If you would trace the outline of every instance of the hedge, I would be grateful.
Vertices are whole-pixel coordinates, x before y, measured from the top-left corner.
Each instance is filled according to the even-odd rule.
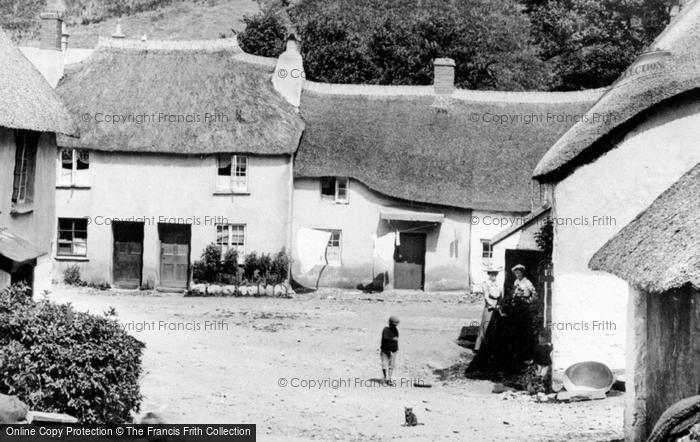
[[[125,332],[113,317],[114,312],[105,313],[104,317],[76,311],[70,304],[58,304],[43,300],[36,302],[32,300],[28,286],[16,285],[0,291],[0,393],[17,396],[34,410],[64,413],[77,417],[81,423],[122,423],[131,421],[130,411],[138,412],[142,398],[138,382],[142,372],[141,361],[145,345]]]

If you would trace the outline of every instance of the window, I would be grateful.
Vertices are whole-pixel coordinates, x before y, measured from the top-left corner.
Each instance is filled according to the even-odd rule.
[[[89,174],[90,156],[89,151],[85,150],[71,149],[61,149],[59,155],[58,186],[81,187],[89,187]]]
[[[340,204],[348,204],[348,178],[340,177],[323,177],[321,180],[321,197],[324,199],[328,199]]]
[[[244,193],[248,192],[248,157],[239,155],[234,155],[222,154],[217,157],[217,191],[223,192]]]
[[[229,250],[236,250],[238,253],[238,261],[242,263],[245,252],[245,225],[240,224],[224,225],[217,225],[217,234],[216,243],[219,247],[221,251],[221,259],[223,259]]]
[[[57,255],[62,256],[87,256],[87,219],[81,218],[59,218],[58,223],[58,240]]]
[[[492,259],[493,255],[493,250],[490,241],[485,239],[481,239],[482,247],[482,259],[484,262],[488,262]]]
[[[21,204],[30,203],[33,201],[34,187],[34,180],[36,165],[36,157],[38,141],[38,133],[26,131],[16,131],[15,135],[16,149],[13,186],[12,203]]]
[[[331,235],[328,242],[325,253],[326,259],[329,265],[334,266],[340,266],[341,262],[341,230],[330,230]]]

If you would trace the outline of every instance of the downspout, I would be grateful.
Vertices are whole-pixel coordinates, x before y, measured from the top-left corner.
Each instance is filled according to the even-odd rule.
[[[293,168],[294,160],[294,151],[290,155],[288,186],[289,190],[288,201],[288,210],[287,217],[288,221],[287,236],[287,252],[289,255],[289,262],[287,272],[287,284],[291,286],[292,270],[292,259],[293,253],[292,249],[293,239],[293,213],[294,197],[294,172]]]
[[[468,293],[472,294],[471,293],[472,287],[472,276],[471,271],[472,255],[471,257],[472,249],[472,235],[473,215],[473,211],[474,210],[470,209],[466,212],[468,213],[467,218],[467,239],[466,243],[467,245],[466,258],[467,280],[468,288],[467,286]]]

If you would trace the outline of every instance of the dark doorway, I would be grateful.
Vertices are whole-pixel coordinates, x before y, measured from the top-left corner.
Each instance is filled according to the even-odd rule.
[[[681,288],[661,293],[648,294],[643,292],[642,296],[647,296],[646,354],[644,371],[638,374],[645,382],[647,387],[646,406],[646,416],[647,432],[651,433],[652,428],[663,412],[677,401],[700,393],[700,291],[693,288],[689,284]]]
[[[426,242],[426,234],[422,233],[400,233],[400,245],[396,247],[394,261],[394,288],[399,289],[423,289],[424,285]]]
[[[538,272],[542,264],[544,257],[543,252],[536,250],[512,249],[508,249],[505,253],[504,295],[509,298],[512,294],[515,276],[511,270],[516,264],[523,264],[526,268],[525,275],[535,286],[541,302],[543,291],[543,286],[538,275]]]
[[[189,273],[189,256],[191,233],[191,226],[180,224],[165,224],[161,223],[158,226],[161,250],[160,253],[160,286],[164,288],[183,289],[187,288]]]
[[[144,224],[135,222],[113,222],[114,251],[113,258],[113,284],[120,288],[132,289],[137,288],[141,285],[142,277],[143,246],[144,232]]]
[[[31,288],[33,288],[34,272],[34,265],[28,264],[23,264],[15,271],[11,273],[11,284],[16,284],[22,282]]]

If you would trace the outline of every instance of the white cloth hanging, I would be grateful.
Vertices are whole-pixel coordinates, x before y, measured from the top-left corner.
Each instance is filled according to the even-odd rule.
[[[396,235],[393,231],[389,233],[375,239],[374,246],[374,257],[383,261],[393,261],[395,247]]]
[[[305,228],[300,228],[297,234],[297,257],[300,264],[300,270],[301,274],[307,273],[317,265],[325,263],[325,252],[332,233],[328,231]]]

